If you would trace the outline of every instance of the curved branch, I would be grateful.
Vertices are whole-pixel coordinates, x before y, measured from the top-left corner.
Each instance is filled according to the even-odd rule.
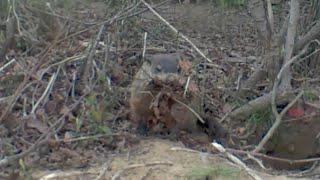
[[[272,100],[271,102],[272,106],[272,110],[276,118],[275,122],[269,130],[268,132],[263,138],[258,145],[253,151],[253,153],[256,153],[262,150],[262,149],[267,142],[273,135],[274,133],[281,123],[283,117],[292,106],[297,102],[299,98],[303,95],[304,91],[302,91],[295,97],[293,101],[288,104],[281,112],[280,115],[278,112],[276,108],[276,97],[279,84],[281,78],[286,69],[288,69],[291,64],[302,56],[304,55],[308,48],[311,43],[309,43],[300,53],[292,58],[285,64],[283,66],[279,72],[276,79],[274,83],[272,94]],[[316,53],[320,51],[320,49],[318,49],[313,52],[302,59],[302,60],[306,59]],[[319,41],[316,41],[318,44],[319,45]]]

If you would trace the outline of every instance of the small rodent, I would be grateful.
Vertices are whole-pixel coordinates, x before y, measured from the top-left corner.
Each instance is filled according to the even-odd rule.
[[[136,74],[130,88],[131,97],[130,98],[130,106],[133,115],[133,119],[137,121],[146,121],[150,119],[153,114],[152,110],[150,107],[154,95],[152,94],[151,89],[146,89],[148,85],[156,75],[165,76],[165,73],[178,73],[178,64],[180,57],[178,54],[163,54],[157,55],[147,56],[145,61],[142,66]]]
[[[154,109],[152,109],[152,104],[158,94],[161,90],[150,87],[150,83],[155,79],[159,79],[164,81],[171,78],[180,77],[179,72],[179,60],[181,59],[180,55],[176,53],[166,54],[154,55],[147,57],[145,61],[140,69],[136,74],[132,83],[130,91],[131,93],[130,102],[130,106],[132,113],[134,123],[135,122],[139,125],[144,125],[151,121],[154,121],[155,115]],[[159,109],[167,109],[169,110],[159,113],[161,118],[157,121],[168,123],[165,125],[173,131],[184,130],[191,132],[196,131],[197,127],[197,119],[194,114],[183,105],[172,100],[169,100],[160,102]],[[169,123],[173,120],[173,124]],[[165,108],[160,108],[160,106],[164,107]]]
[[[198,132],[199,130],[199,128],[197,124],[197,118],[188,108],[183,105],[178,103],[174,103],[171,108],[171,115],[175,117],[176,122],[176,126],[174,127],[174,131],[184,130],[190,133]]]

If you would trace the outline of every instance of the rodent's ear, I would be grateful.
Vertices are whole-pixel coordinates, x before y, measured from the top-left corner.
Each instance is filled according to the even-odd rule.
[[[145,58],[143,58],[147,61],[150,61],[152,59],[152,55],[148,54],[145,54]],[[142,55],[141,56],[142,58]]]

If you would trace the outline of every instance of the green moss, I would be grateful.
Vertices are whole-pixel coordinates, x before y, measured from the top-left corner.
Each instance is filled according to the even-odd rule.
[[[310,91],[306,90],[308,91],[305,91],[303,95],[306,100],[310,102],[313,102],[319,100],[319,98],[314,92]]]
[[[268,109],[254,113],[248,118],[247,122],[253,124],[265,124],[265,123],[269,124],[272,119],[272,113],[271,108],[268,108]]]
[[[218,166],[216,167],[208,167],[196,168],[191,171],[188,175],[188,179],[193,180],[212,179],[217,179],[218,177],[222,177],[225,179],[237,179],[240,173],[240,170],[239,170],[225,166]]]
[[[28,180],[32,180],[33,179],[31,175],[32,173],[31,168],[30,170],[22,159],[19,159],[20,171],[20,176],[21,174],[24,178],[24,179]]]

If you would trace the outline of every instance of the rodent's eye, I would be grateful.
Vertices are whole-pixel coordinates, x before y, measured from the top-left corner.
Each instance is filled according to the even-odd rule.
[[[156,68],[156,69],[159,73],[160,71],[161,73],[162,67],[161,65],[157,65]]]
[[[181,68],[179,67],[177,67],[177,72],[180,73],[181,73]]]

